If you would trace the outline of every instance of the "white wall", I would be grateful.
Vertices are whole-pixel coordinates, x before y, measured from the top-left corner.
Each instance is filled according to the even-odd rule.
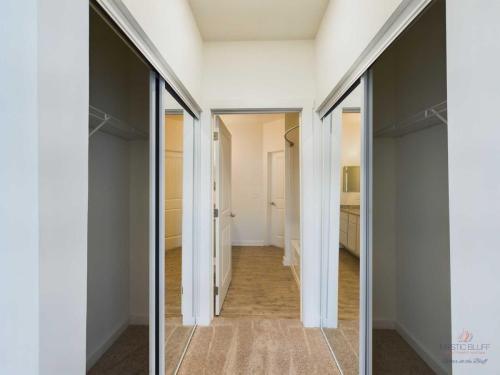
[[[85,369],[85,343],[87,236],[88,102],[88,2],[81,0],[72,2],[52,0],[38,3],[38,87],[37,91],[39,110],[39,216],[40,230],[39,234],[40,258],[39,271],[40,315],[39,325],[40,329],[39,352],[41,375],[84,373]]]
[[[149,317],[148,313],[149,311],[149,150],[148,141],[137,140],[129,142],[129,160],[130,158],[129,187],[130,200],[129,225],[130,230],[129,239],[130,248],[129,281],[129,302],[130,324],[147,324]]]
[[[237,106],[244,108],[254,108],[275,107],[295,105],[304,101],[311,103],[314,97],[314,41],[282,41],[278,42],[209,42],[204,44],[203,79],[202,87],[204,108],[226,108]]]
[[[330,2],[321,24],[315,40],[316,61],[316,104],[321,103],[327,96],[359,56],[389,17],[403,1],[399,0],[361,0],[357,1],[347,0],[335,0]]]
[[[87,357],[93,362],[99,358],[94,357],[103,353],[97,353],[115,333],[119,331],[128,324],[129,316],[129,181],[129,146],[126,140],[98,131],[89,141],[89,197],[88,220],[88,235],[87,336]]]
[[[38,17],[38,2],[34,0],[24,2],[21,7],[17,0],[9,0],[2,3],[0,18],[3,52],[0,56],[0,81],[2,85],[0,92],[0,126],[2,133],[0,140],[0,293],[0,374],[37,374],[39,367],[39,263],[38,162],[39,158],[38,141],[39,128],[37,88],[38,72],[37,47]]]
[[[274,114],[272,115],[227,115],[221,116],[232,136],[232,211],[237,216],[233,219],[232,232],[233,245],[263,246],[268,244],[267,225],[267,158],[268,152],[284,150],[284,114]]]
[[[500,372],[500,362],[497,341],[500,330],[500,312],[498,270],[500,259],[498,240],[498,224],[500,220],[500,176],[497,169],[500,164],[498,117],[495,110],[500,102],[497,71],[500,52],[498,41],[500,26],[497,16],[500,12],[500,3],[495,0],[482,1],[481,6],[465,0],[447,1],[447,78],[449,122],[448,131],[448,155],[449,171],[452,313],[452,337],[454,344],[462,329],[466,329],[474,333],[473,344],[491,344],[486,356],[488,363],[471,365],[458,363],[453,365],[453,374],[492,374]],[[473,358],[478,356],[455,353],[454,360]]]
[[[187,0],[149,0],[145,2],[141,0],[122,0],[135,19],[141,26],[178,77],[197,102],[201,101],[202,39]]]

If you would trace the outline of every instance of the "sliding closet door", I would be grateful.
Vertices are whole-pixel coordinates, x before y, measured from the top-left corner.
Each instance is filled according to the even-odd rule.
[[[370,168],[368,161],[369,149],[366,144],[367,121],[369,117],[367,110],[367,91],[366,78],[362,77],[323,119],[322,166],[322,264],[321,317],[322,330],[330,346],[336,362],[343,373],[356,374],[368,374],[369,342],[367,325],[368,307],[368,271],[369,261],[367,248],[369,243],[368,206],[368,199]]]
[[[164,256],[165,242],[161,239],[165,238],[164,211],[164,160],[162,151],[164,147],[164,106],[163,93],[164,81],[155,73],[151,73],[150,82],[150,136],[149,140],[150,160],[150,195],[149,218],[150,222],[149,251],[150,257],[149,280],[150,284],[149,293],[149,317],[150,336],[149,355],[150,359],[149,364],[150,374],[158,374],[163,375],[165,370],[165,342],[164,337],[165,321],[164,292],[165,286],[161,271],[164,267]]]

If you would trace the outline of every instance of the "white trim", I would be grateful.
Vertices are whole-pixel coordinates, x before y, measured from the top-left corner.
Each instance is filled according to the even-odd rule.
[[[86,367],[87,371],[91,369],[98,361],[104,354],[116,341],[129,325],[129,321],[126,321],[119,326],[118,326],[116,330],[88,357],[86,361]]]
[[[372,214],[373,196],[372,173],[373,169],[372,164],[373,135],[372,130],[372,77],[369,70],[362,76],[360,86],[363,93],[360,111],[362,116],[361,133],[361,150],[360,167],[361,173],[360,192],[360,307],[359,336],[360,334],[359,363],[360,375],[372,375],[372,369],[372,295]]]
[[[198,236],[198,278],[197,318],[198,325],[207,326],[212,322],[214,310],[213,306],[213,216],[212,218],[213,210],[213,190],[206,186],[213,186],[212,169],[212,154],[213,132],[212,115],[210,111],[203,111],[198,136],[199,147],[196,154],[196,159],[199,166],[197,173],[200,182],[197,186],[199,201],[197,234]]]
[[[222,105],[214,105],[207,108],[227,108],[222,110],[203,110],[200,129],[200,147],[196,157],[200,164],[200,169],[197,173],[201,181],[197,185],[200,199],[198,212],[200,221],[198,228],[199,252],[198,275],[198,300],[197,321],[198,325],[210,325],[214,312],[213,289],[213,191],[206,186],[213,186],[212,163],[213,115],[223,113],[261,113],[284,112],[300,112],[300,120],[301,124],[300,133],[300,175],[301,219],[300,229],[301,235],[301,290],[308,290],[307,297],[301,292],[301,317],[303,324],[307,327],[319,327],[320,317],[320,300],[319,296],[320,280],[320,257],[321,229],[320,200],[318,192],[320,184],[317,180],[319,176],[318,164],[321,160],[317,145],[320,141],[321,121],[314,112],[312,103],[304,101],[298,105],[295,103],[290,106],[279,104],[275,106],[265,106],[249,109],[235,103],[226,107]]]
[[[321,280],[320,276],[321,260],[321,162],[321,139],[322,123],[320,119],[310,106],[305,106],[300,114],[300,125],[299,129],[300,143],[299,155],[300,165],[300,244],[301,254],[300,258],[301,306],[301,319],[304,327],[320,327],[320,292]]]
[[[181,275],[182,279],[182,284],[181,307],[183,324],[190,325],[195,321],[194,302],[194,267],[195,251],[193,238],[194,236],[194,218],[195,214],[194,207],[194,194],[195,190],[194,183],[194,157],[195,153],[194,144],[194,132],[195,120],[187,111],[183,111],[183,170],[182,203],[182,271]]]
[[[363,51],[348,71],[344,75],[326,98],[321,103],[317,108],[318,113],[321,118],[330,110],[349,89],[369,68],[377,59],[426,7],[430,4],[432,0],[403,0],[397,8]]]
[[[396,330],[400,335],[415,351],[427,364],[436,373],[441,375],[445,375],[449,373],[443,362],[433,356],[426,348],[422,343],[411,334],[409,330],[399,323],[396,323]]]
[[[232,246],[250,246],[263,247],[269,245],[265,242],[267,241],[257,240],[242,240],[238,241],[234,241],[232,242]]]
[[[292,210],[292,169],[293,167],[291,163],[291,148],[288,142],[285,141],[284,149],[285,161],[285,206],[284,221],[285,225],[284,232],[284,248],[283,265],[288,266],[292,265],[292,261],[293,257],[292,252],[291,234],[292,220],[291,214]]]
[[[199,119],[201,108],[175,73],[156,46],[129,10],[122,0],[97,0],[98,3],[117,25],[134,45],[144,56],[148,61],[193,113]]]
[[[149,374],[155,374],[155,338],[156,328],[155,313],[156,309],[155,300],[156,291],[155,284],[155,250],[155,215],[156,211],[155,190],[155,131],[156,109],[156,84],[157,74],[154,72],[150,72],[150,111],[149,116],[150,120],[149,133],[149,324]]]
[[[159,154],[159,203],[158,207],[159,213],[159,231],[158,235],[160,239],[165,238],[165,150],[165,119],[164,110],[166,89],[164,88],[165,81],[160,77],[159,98],[160,107],[159,122],[159,134],[155,135],[159,138],[159,145],[160,149]],[[165,355],[166,351],[165,334],[165,300],[166,296],[165,283],[165,240],[159,240],[159,317],[159,375],[165,374]]]

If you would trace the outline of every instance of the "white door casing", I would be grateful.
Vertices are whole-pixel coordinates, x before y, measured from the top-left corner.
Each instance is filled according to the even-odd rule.
[[[214,141],[215,157],[215,212],[218,212],[215,216],[215,258],[214,262],[215,266],[215,314],[220,315],[221,309],[231,281],[232,273],[232,250],[231,227],[232,222],[231,203],[231,134],[222,121],[219,116],[216,116],[216,136]]]
[[[270,217],[269,224],[269,243],[272,245],[280,248],[284,248],[284,230],[285,208],[285,159],[283,151],[268,152],[268,204]]]

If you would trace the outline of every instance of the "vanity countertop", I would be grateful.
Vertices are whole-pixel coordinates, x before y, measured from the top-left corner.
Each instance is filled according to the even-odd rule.
[[[341,208],[341,212],[345,212],[346,213],[355,215],[360,216],[360,206],[348,205],[342,205]]]

